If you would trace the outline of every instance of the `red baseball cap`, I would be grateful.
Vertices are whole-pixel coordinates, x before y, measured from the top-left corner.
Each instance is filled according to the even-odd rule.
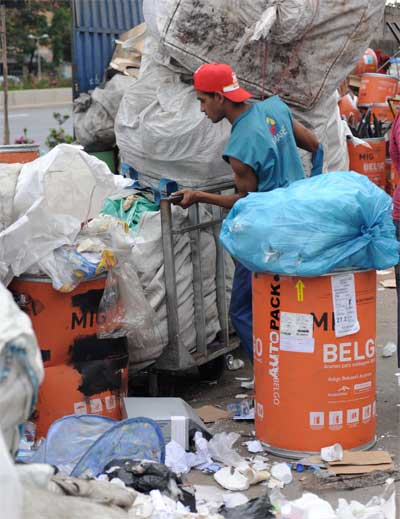
[[[213,63],[201,65],[194,74],[194,88],[200,91],[210,93],[218,92],[224,95],[228,99],[234,102],[243,102],[252,97],[252,95],[244,89],[240,87],[237,77],[233,69],[228,64]]]

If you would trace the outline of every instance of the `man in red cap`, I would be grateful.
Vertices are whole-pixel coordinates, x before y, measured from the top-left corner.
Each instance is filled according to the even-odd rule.
[[[317,170],[322,170],[321,148],[315,134],[294,120],[287,105],[277,95],[258,103],[248,103],[252,95],[240,86],[235,73],[228,64],[204,64],[194,73],[194,85],[201,110],[215,124],[226,118],[232,125],[231,135],[222,156],[232,167],[236,189],[236,194],[223,195],[185,189],[175,193],[184,197],[178,204],[184,209],[197,202],[212,204],[230,209],[238,199],[245,196],[250,192],[262,192],[288,186],[291,182],[305,177],[297,146],[314,154],[318,159]],[[233,325],[251,360],[253,355],[251,273],[237,262],[233,284],[230,313]]]

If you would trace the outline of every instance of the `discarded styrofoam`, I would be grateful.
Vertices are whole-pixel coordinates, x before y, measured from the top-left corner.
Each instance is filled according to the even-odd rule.
[[[344,450],[343,452],[343,447],[338,443],[336,443],[336,444],[322,448],[321,449],[321,453],[320,455],[322,460],[326,462],[330,462],[341,461],[343,458]]]
[[[277,463],[272,466],[271,472],[271,476],[285,485],[289,484],[292,482],[293,478],[291,470],[288,464],[286,463]]]

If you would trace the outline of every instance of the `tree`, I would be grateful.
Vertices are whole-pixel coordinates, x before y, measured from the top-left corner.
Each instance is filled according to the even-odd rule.
[[[62,61],[71,62],[71,12],[69,0],[60,0],[54,4],[54,15],[49,32],[50,36],[53,53],[53,61],[56,66],[60,64]]]
[[[10,57],[14,57],[18,65],[22,68],[28,55],[29,58],[28,67],[29,72],[33,73],[33,64],[36,47],[35,41],[28,38],[28,34],[40,35],[48,32],[48,26],[45,14],[49,3],[45,0],[29,0],[22,2],[18,8],[7,8],[7,32],[9,53]]]

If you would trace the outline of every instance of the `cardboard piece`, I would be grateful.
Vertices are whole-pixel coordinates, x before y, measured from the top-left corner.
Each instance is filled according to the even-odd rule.
[[[203,421],[205,423],[213,423],[219,420],[229,419],[229,415],[227,411],[218,408],[210,405],[206,405],[199,408],[195,409],[198,415]]]
[[[393,463],[384,463],[386,464],[366,465],[357,465],[333,466],[329,466],[328,471],[328,475],[337,475],[366,474],[371,473],[377,471],[381,471],[394,470],[394,467]]]
[[[372,451],[358,452],[344,451],[343,459],[339,461],[331,462],[329,464],[330,466],[347,465],[354,465],[361,466],[390,464],[392,464],[392,459],[390,455],[387,451]]]

